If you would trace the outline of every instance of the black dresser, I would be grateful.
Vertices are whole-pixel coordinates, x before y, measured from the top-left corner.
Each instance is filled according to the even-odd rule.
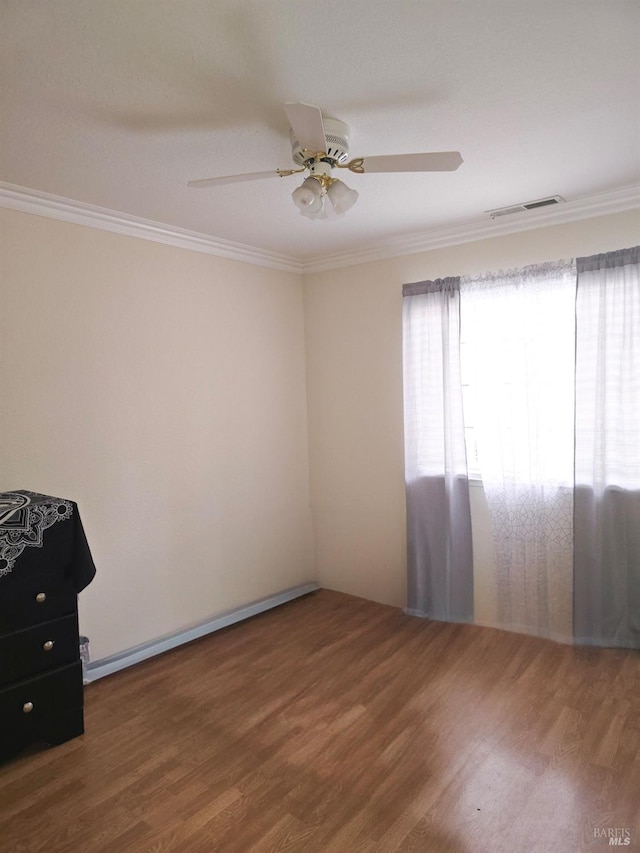
[[[5,760],[35,741],[58,744],[83,733],[83,681],[79,647],[77,594],[93,580],[95,569],[76,504],[69,500],[23,490],[0,493],[0,761]]]

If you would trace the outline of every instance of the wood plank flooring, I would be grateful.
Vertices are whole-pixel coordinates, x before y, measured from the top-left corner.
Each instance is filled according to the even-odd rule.
[[[290,851],[309,853],[447,853],[534,853],[597,851],[610,847],[605,830],[629,831],[627,850],[640,850],[640,652],[580,649],[485,628],[430,622],[404,616],[398,609],[323,590],[85,687],[85,735],[58,747],[29,752],[0,767],[0,852],[5,853],[234,853]]]

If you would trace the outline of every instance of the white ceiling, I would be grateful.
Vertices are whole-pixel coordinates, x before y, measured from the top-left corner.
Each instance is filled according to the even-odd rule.
[[[285,255],[300,261],[373,246],[381,242],[488,219],[484,211],[557,194],[572,202],[640,184],[640,4],[633,0],[278,0],[3,0],[0,6],[1,142],[0,179],[7,183]],[[459,149],[465,163],[454,173],[339,176],[361,193],[357,203],[343,218],[314,222],[300,216],[290,197],[301,176],[205,189],[187,189],[188,180],[292,166],[284,101],[304,101],[351,125],[351,156]]]

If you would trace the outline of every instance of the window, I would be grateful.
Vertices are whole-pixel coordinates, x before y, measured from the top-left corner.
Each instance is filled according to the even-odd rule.
[[[471,475],[485,480],[494,476],[514,482],[570,484],[573,478],[575,329],[575,274],[572,268],[563,268],[523,284],[526,272],[500,273],[476,285],[472,283],[461,288],[461,367],[468,467]]]

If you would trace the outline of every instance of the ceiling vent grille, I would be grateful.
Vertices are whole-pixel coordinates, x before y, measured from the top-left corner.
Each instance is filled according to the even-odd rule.
[[[538,209],[544,207],[558,204],[565,201],[561,196],[553,196],[545,198],[493,210],[485,211],[493,219],[503,216],[512,214],[525,212]]]

